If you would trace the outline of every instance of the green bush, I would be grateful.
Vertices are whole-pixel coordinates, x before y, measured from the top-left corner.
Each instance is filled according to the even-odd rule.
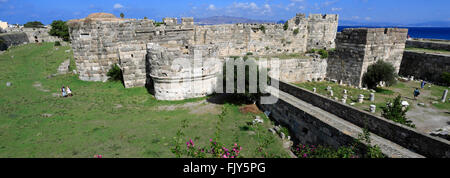
[[[323,59],[328,58],[329,54],[327,50],[321,49],[311,49],[306,52],[308,53],[318,53],[321,57]]]
[[[33,22],[28,22],[25,24],[24,25],[25,28],[43,28],[44,26],[45,25],[38,21],[31,21]]]
[[[118,65],[117,64],[113,64],[115,65],[112,65],[110,70],[108,71],[107,76],[108,76],[110,81],[122,81],[123,83],[123,76],[122,71]]]
[[[285,31],[288,30],[289,27],[288,22],[287,20],[284,24],[283,28]]]
[[[443,72],[441,75],[441,81],[444,85],[449,86],[450,86],[450,72]]]
[[[318,52],[320,55],[322,59],[328,58],[329,54],[327,53],[329,52],[323,49],[320,49]]]
[[[410,127],[415,128],[415,126],[412,122],[406,118],[406,113],[409,109],[409,107],[403,109],[403,107],[401,103],[401,96],[399,95],[392,101],[388,102],[385,107],[382,107],[382,116],[385,118],[393,121]]]
[[[70,37],[69,34],[69,30],[68,26],[65,21],[60,20],[56,20],[52,22],[51,27],[52,27],[49,33],[52,36],[56,36],[64,40],[65,41],[69,41]]]
[[[385,82],[387,86],[391,86],[395,84],[396,82],[395,78],[396,76],[395,70],[394,66],[390,63],[380,60],[376,62],[376,63],[369,66],[366,73],[365,72],[362,79],[362,83],[371,89],[375,89],[380,82],[383,81]]]
[[[56,41],[54,45],[55,46],[61,46],[61,43],[58,41]]]

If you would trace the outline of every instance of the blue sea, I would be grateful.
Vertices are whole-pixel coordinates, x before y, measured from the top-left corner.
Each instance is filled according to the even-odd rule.
[[[413,38],[420,38],[433,39],[437,39],[450,40],[450,28],[448,27],[398,27],[401,28],[408,28],[408,34]],[[339,26],[338,28],[338,32],[342,31],[342,29],[347,28],[358,28],[363,26]],[[383,28],[381,27],[367,27],[370,28]]]

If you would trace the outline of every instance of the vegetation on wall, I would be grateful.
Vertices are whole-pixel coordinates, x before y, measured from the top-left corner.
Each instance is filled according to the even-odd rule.
[[[295,35],[297,35],[299,33],[299,29],[298,28],[294,30],[293,33]]]
[[[307,52],[308,53],[316,53],[320,55],[322,59],[328,58],[329,54],[327,50],[323,49],[312,49]]]
[[[283,28],[285,31],[288,30],[289,26],[288,22],[287,20],[284,24]]]
[[[107,76],[108,76],[110,81],[123,81],[123,78],[122,71],[118,65],[117,64],[113,64],[115,65],[112,65],[110,70],[108,71]]]
[[[65,21],[60,20],[56,20],[51,23],[51,27],[52,27],[49,33],[52,36],[56,36],[64,40],[65,41],[69,41],[70,37],[69,34],[69,30],[68,26]]]

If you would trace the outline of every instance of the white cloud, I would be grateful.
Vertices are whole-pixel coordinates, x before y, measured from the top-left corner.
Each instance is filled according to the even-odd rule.
[[[371,17],[366,17],[365,19],[366,21],[370,21],[371,19]]]
[[[207,9],[210,10],[216,10],[216,8],[214,4],[210,4]]]
[[[330,9],[333,11],[341,11],[342,9],[343,8],[338,8],[334,7]]]
[[[291,0],[291,2],[304,2],[304,0]]]
[[[236,8],[245,9],[250,9],[255,10],[259,8],[258,5],[253,2],[249,3],[248,2],[246,3],[239,2],[239,3],[234,2],[232,6],[232,7]]]
[[[114,4],[113,8],[115,9],[119,9],[124,8],[124,6],[118,3]]]

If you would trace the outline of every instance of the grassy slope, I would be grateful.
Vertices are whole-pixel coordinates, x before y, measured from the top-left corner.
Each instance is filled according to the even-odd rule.
[[[158,101],[143,88],[126,89],[119,83],[109,82],[105,83],[81,81],[73,74],[61,75],[48,79],[47,76],[56,72],[58,65],[68,58],[73,58],[71,53],[64,53],[70,47],[60,47],[57,51],[51,42],[40,45],[31,44],[12,48],[0,56],[0,157],[91,157],[96,154],[101,154],[105,157],[174,157],[170,150],[173,146],[172,141],[177,131],[181,126],[181,121],[185,119],[189,121],[189,128],[185,130],[186,140],[190,139],[199,140],[199,145],[205,145],[214,136],[215,128],[218,118],[217,114],[190,114],[188,110],[178,109],[171,111],[159,111],[156,106],[180,104],[203,100],[199,99],[174,102]],[[263,127],[246,129],[247,123],[253,119],[254,115],[239,113],[237,105],[225,105],[229,110],[226,116],[221,134],[224,142],[230,146],[236,141],[243,146],[242,155],[246,157],[258,157],[262,156],[255,150],[259,142],[258,135],[274,140],[265,150],[275,156],[287,157],[286,151],[282,148],[280,140],[266,130],[270,123],[267,119]],[[75,96],[70,98],[60,98],[51,95],[59,93],[59,88],[63,85],[69,85]],[[32,86],[36,83],[42,83],[42,89]],[[12,82],[12,87],[6,87],[5,82]],[[52,117],[43,117],[45,113],[52,114]],[[72,59],[71,66],[72,70],[74,64]],[[41,90],[50,90],[46,92]]]

